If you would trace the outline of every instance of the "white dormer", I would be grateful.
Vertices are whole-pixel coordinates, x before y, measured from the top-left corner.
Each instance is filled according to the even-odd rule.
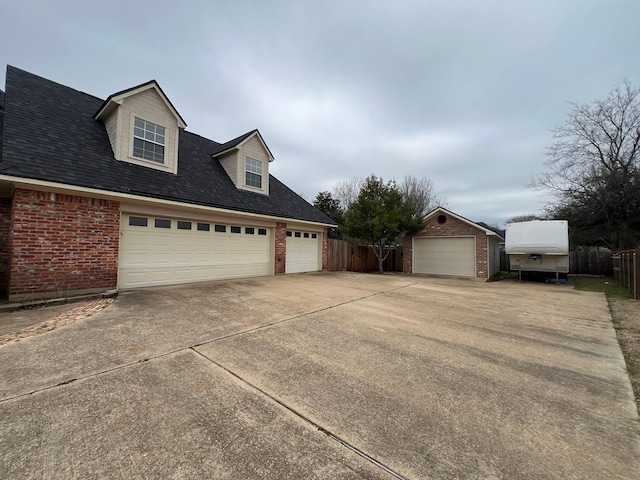
[[[217,152],[213,152],[213,157],[217,158],[237,188],[267,195],[269,194],[269,165],[274,159],[270,151],[258,130],[254,130],[221,145]]]
[[[143,84],[111,95],[103,104],[94,117],[104,123],[109,137],[114,156],[118,160],[177,174],[179,134],[180,130],[186,128],[186,124],[155,80]]]

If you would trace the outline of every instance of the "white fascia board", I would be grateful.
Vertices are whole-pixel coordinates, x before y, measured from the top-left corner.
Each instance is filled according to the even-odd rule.
[[[177,209],[207,212],[239,216],[249,218],[264,219],[279,222],[292,222],[323,227],[335,227],[336,225],[318,222],[295,219],[287,217],[280,217],[269,215],[252,213],[229,209],[194,204],[124,193],[114,192],[87,187],[76,186],[47,181],[0,175],[0,181],[12,182],[16,188],[44,191],[48,192],[92,197],[121,202],[140,203],[159,206],[172,207]]]

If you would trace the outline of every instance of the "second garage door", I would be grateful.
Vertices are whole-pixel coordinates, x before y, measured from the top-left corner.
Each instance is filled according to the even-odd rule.
[[[470,277],[475,277],[475,237],[432,237],[430,238],[415,238],[413,248],[414,255],[413,272],[425,274]]]
[[[321,245],[320,241],[321,235],[316,232],[293,231],[287,231],[286,244],[286,264],[285,273],[296,273],[317,271],[321,271],[321,259],[320,252]]]
[[[166,285],[202,281],[268,275],[272,273],[271,237],[271,229],[257,226],[235,225],[231,223],[220,223],[150,216],[124,214],[122,220],[118,278],[119,288],[128,288],[157,285]]]

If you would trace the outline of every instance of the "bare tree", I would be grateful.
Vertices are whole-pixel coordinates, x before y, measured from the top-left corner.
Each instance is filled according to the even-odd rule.
[[[640,89],[634,88],[626,81],[623,86],[614,89],[606,99],[584,104],[572,104],[568,117],[563,125],[552,130],[555,142],[549,147],[546,169],[533,185],[547,189],[554,193],[564,213],[576,218],[573,227],[581,228],[580,222],[587,223],[594,235],[606,236],[614,249],[636,246],[640,239]]]
[[[447,205],[444,199],[435,194],[432,180],[425,177],[419,178],[411,175],[407,175],[399,186],[401,192],[406,200],[413,203],[415,211],[424,216],[437,207],[446,207]]]
[[[358,177],[354,177],[349,180],[338,182],[333,189],[333,197],[340,202],[342,209],[346,211],[356,200],[365,181],[365,179]]]
[[[543,220],[543,217],[539,215],[533,214],[528,214],[524,215],[521,215],[512,217],[507,220],[506,223],[517,223],[530,221],[535,220]]]

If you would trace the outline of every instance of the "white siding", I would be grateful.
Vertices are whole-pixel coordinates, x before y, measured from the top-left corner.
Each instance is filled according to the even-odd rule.
[[[239,167],[238,160],[239,156],[237,151],[234,151],[219,158],[221,164],[233,182],[236,187],[238,186],[238,173]]]
[[[118,148],[118,135],[117,124],[118,114],[117,109],[109,116],[105,122],[105,127],[107,131],[111,145],[114,156],[117,156],[116,152]]]
[[[160,96],[154,89],[149,89],[124,99],[123,104],[117,109],[120,117],[120,141],[116,158],[152,168],[177,172],[177,151],[179,130],[177,121]],[[162,165],[140,159],[132,156],[132,137],[133,129],[132,124],[134,116],[161,126],[165,128],[165,164]]]
[[[241,146],[240,151],[239,159],[241,163],[241,167],[239,173],[240,177],[236,184],[237,187],[253,191],[257,191],[269,195],[269,155],[256,135],[252,137]],[[247,157],[257,160],[262,161],[262,188],[258,189],[254,187],[245,186],[245,162]]]

